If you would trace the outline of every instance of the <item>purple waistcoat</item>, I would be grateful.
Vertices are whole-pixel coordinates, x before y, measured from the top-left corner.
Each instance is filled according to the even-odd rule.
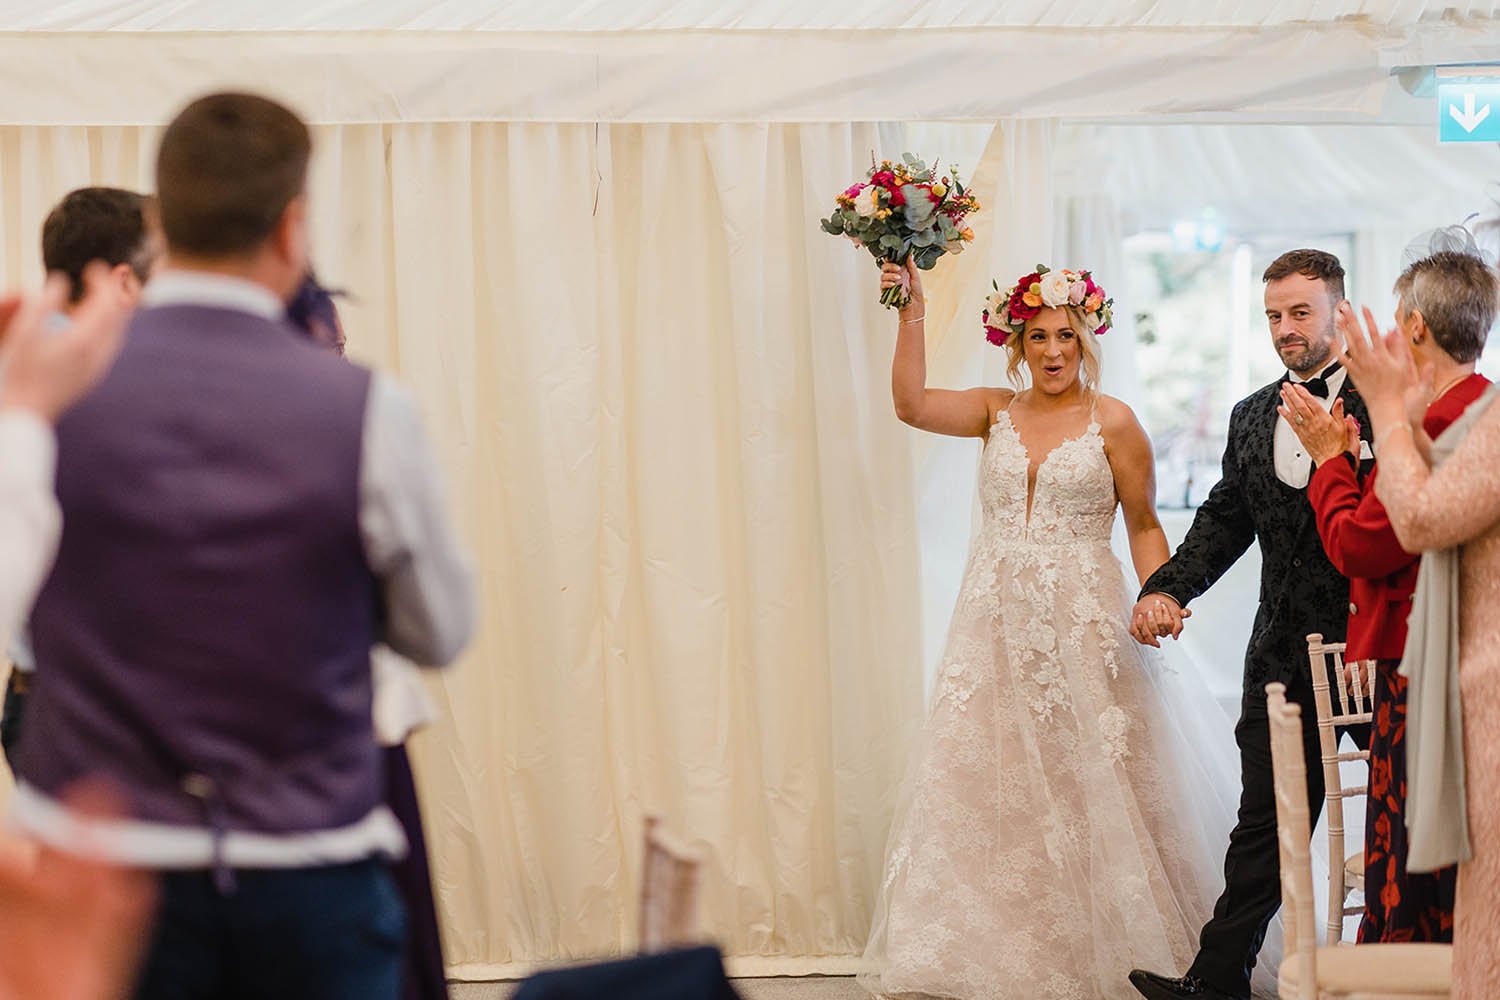
[[[58,557],[30,621],[40,671],[19,755],[18,773],[30,785],[52,796],[83,775],[99,774],[122,787],[137,820],[271,834],[333,829],[360,820],[381,802],[379,760],[372,730],[370,653],[379,615],[376,582],[366,561],[359,524],[359,472],[369,373],[304,340],[285,325],[229,309],[173,304],[138,312],[117,363],[101,385],[59,423],[57,489],[65,521]]]

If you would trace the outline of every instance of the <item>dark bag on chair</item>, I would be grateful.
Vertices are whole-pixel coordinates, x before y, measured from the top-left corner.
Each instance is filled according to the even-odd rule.
[[[707,947],[642,956],[625,960],[546,972],[529,977],[514,995],[513,1000],[658,1000],[737,1000],[737,995],[728,982],[718,949]]]

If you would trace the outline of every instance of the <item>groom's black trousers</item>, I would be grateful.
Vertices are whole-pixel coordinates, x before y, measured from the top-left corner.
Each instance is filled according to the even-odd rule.
[[[1281,904],[1277,831],[1267,703],[1264,691],[1246,692],[1235,732],[1241,760],[1242,791],[1237,824],[1232,832],[1225,860],[1225,888],[1200,936],[1200,950],[1189,973],[1232,997],[1250,997],[1250,975],[1269,925]],[[1303,744],[1311,820],[1315,825],[1324,805],[1325,787],[1315,705],[1309,677],[1305,670],[1288,688],[1287,698],[1302,705]],[[1360,748],[1368,748],[1368,725],[1347,730]]]

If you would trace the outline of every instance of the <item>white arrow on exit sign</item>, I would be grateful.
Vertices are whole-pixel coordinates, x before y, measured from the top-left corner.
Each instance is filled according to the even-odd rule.
[[[1458,125],[1467,133],[1471,133],[1488,118],[1491,112],[1491,108],[1489,104],[1482,105],[1476,112],[1476,95],[1472,92],[1463,93],[1464,106],[1462,111],[1455,105],[1450,105],[1448,109],[1451,116]]]

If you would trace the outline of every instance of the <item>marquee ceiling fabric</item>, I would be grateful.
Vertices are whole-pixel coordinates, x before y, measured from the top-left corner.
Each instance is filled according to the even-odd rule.
[[[5,26],[13,30],[152,31],[350,31],[379,30],[541,32],[869,30],[1007,28],[1163,28],[1260,27],[1362,20],[1373,26],[1403,26],[1422,20],[1495,18],[1500,15],[1500,2],[1431,3],[1420,0],[1129,0],[1125,2],[1064,3],[1053,0],[1011,0],[1005,4],[975,0],[869,0],[809,3],[804,0],[629,0],[517,0],[482,4],[469,0],[262,0],[255,4],[227,4],[219,0],[70,0],[13,0],[0,7]]]
[[[224,87],[269,88],[319,123],[476,121],[629,122],[992,121],[1003,118],[1178,120],[1229,115],[1255,121],[1367,121],[1379,118],[1393,68],[1416,58],[1426,64],[1500,53],[1500,3],[1324,2],[987,3],[959,0],[809,4],[791,0],[515,3],[263,0],[254,5],[195,0],[126,2],[18,0],[0,9],[0,124],[154,124],[167,118],[185,94]]]

